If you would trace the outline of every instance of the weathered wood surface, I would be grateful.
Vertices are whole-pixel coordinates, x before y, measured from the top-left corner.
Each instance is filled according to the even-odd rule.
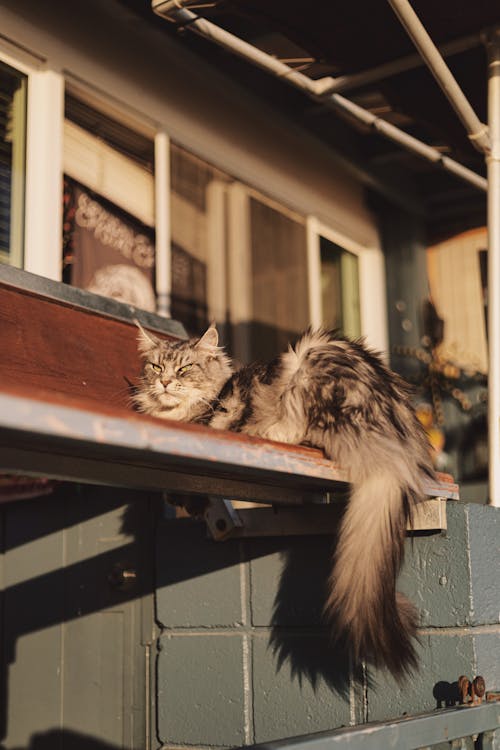
[[[250,499],[266,499],[289,503],[302,502],[309,494],[338,491],[339,484],[349,482],[348,471],[337,467],[319,451],[301,446],[288,445],[196,425],[160,420],[107,404],[94,408],[85,401],[63,395],[4,385],[0,377],[0,469],[7,471],[29,471],[62,478],[148,488],[198,492]],[[428,496],[457,497],[457,487],[445,476],[441,481],[427,484]]]
[[[130,401],[130,384],[137,380],[140,370],[140,363],[137,351],[137,329],[133,324],[41,296],[25,290],[18,290],[0,283],[0,324],[1,328],[0,375],[5,385],[24,386],[79,398],[89,403],[127,406]]]

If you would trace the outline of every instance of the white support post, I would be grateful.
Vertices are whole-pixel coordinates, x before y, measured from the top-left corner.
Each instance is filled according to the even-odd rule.
[[[244,362],[248,361],[251,355],[250,348],[250,334],[249,327],[253,318],[252,289],[252,264],[248,190],[241,183],[233,183],[228,190],[229,221],[228,226],[228,247],[229,251],[228,266],[229,300],[230,325],[238,329],[238,335],[235,340],[236,350],[234,354],[237,359]]]
[[[307,255],[308,277],[309,310],[310,322],[311,326],[315,329],[321,328],[323,322],[322,300],[321,289],[321,265],[319,228],[317,220],[313,217],[309,217],[307,221]]]
[[[169,318],[171,310],[171,287],[172,283],[171,254],[170,189],[170,146],[168,134],[159,131],[155,136],[154,146],[155,158],[155,216],[156,260],[156,279],[157,313]]]
[[[491,150],[486,160],[488,168],[488,330],[489,352],[489,504],[500,507],[500,27],[489,32],[487,43],[489,59],[488,70],[488,114]]]
[[[457,114],[467,131],[471,141],[478,150],[485,153],[489,150],[488,128],[480,121],[426,30],[408,0],[387,0],[391,6],[421,55],[435,79]]]
[[[227,184],[214,178],[208,185],[206,190],[207,212],[207,297],[209,321],[215,321],[220,324],[225,324],[228,314],[228,306],[227,291],[228,287],[227,276],[226,200]]]
[[[64,92],[64,80],[61,74],[52,70],[39,70],[30,75],[28,88],[27,130],[26,207],[25,242],[25,269],[32,272],[54,280],[60,280],[62,276],[62,203]]]

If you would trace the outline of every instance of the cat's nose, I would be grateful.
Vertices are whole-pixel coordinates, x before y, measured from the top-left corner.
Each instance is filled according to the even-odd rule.
[[[172,378],[162,378],[161,381],[162,385],[166,388],[172,381]]]

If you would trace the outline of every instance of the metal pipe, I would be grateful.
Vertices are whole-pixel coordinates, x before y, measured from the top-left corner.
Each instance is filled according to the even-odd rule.
[[[478,174],[446,156],[436,149],[423,143],[417,139],[338,94],[324,94],[327,78],[315,81],[248,43],[210,22],[199,17],[183,6],[191,0],[153,0],[152,5],[154,11],[163,17],[180,24],[250,61],[269,72],[289,82],[315,99],[332,108],[342,110],[406,149],[438,165],[481,190],[486,191],[487,187],[486,180]]]
[[[212,41],[272,73],[277,77],[285,79],[307,93],[314,94],[315,90],[314,81],[276,58],[262,51],[250,44],[190,11],[184,5],[190,2],[184,3],[174,0],[153,0],[152,7],[155,12],[165,18],[187,28],[203,37]]]
[[[488,52],[488,118],[491,142],[491,150],[486,159],[488,170],[488,199],[487,203],[488,221],[488,321],[489,371],[488,375],[489,391],[488,413],[489,419],[489,504],[500,507],[500,27],[490,32],[486,41]]]
[[[389,139],[397,143],[404,148],[422,157],[427,160],[440,166],[483,191],[487,191],[487,180],[473,171],[444,155],[440,151],[422,142],[383,119],[374,115],[360,106],[338,94],[333,94],[330,98],[336,107],[355,117]]]
[[[170,317],[171,290],[171,278],[172,272],[170,247],[171,243],[170,208],[170,145],[168,135],[164,132],[158,132],[155,137],[155,147],[154,151],[155,161],[155,217],[156,225],[155,248],[156,265],[155,269],[157,305],[157,314],[166,317]]]
[[[348,74],[332,78],[317,79],[316,84],[324,80],[324,93],[339,93],[358,88],[367,84],[371,84],[398,74],[421,67],[424,63],[421,54],[414,53],[357,73]],[[481,44],[481,34],[476,34],[459,38],[438,46],[439,53],[445,58],[474,48]],[[329,85],[325,82],[332,81]]]
[[[420,20],[407,0],[387,0],[394,11],[423,58],[433,75],[468,132],[469,138],[476,148],[483,153],[487,153],[490,146],[487,126],[480,121],[458,84]]]

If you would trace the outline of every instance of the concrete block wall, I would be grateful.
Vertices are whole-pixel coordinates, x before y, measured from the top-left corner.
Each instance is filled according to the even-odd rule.
[[[158,628],[156,671],[156,730],[159,746],[232,747],[433,709],[448,696],[451,684],[461,675],[484,675],[488,689],[500,689],[500,636],[499,613],[500,594],[499,509],[449,502],[447,533],[416,537],[407,543],[407,558],[398,587],[412,598],[421,611],[420,671],[401,688],[386,673],[360,670],[353,676],[346,654],[332,645],[320,617],[332,544],[327,536],[274,538],[215,543],[207,538],[203,523],[182,519],[163,520],[158,530],[156,612]]]

